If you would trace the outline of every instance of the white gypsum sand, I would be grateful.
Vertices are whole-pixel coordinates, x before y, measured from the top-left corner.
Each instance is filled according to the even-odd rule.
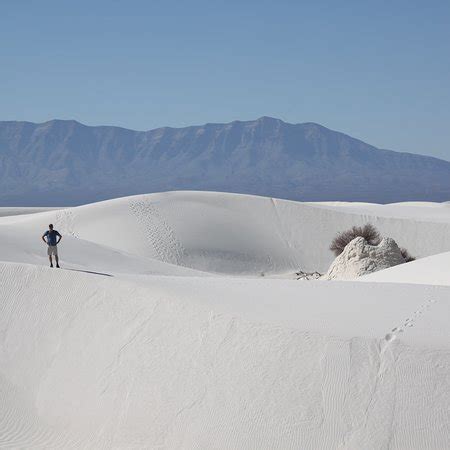
[[[450,252],[446,252],[413,261],[407,264],[400,265],[358,278],[358,281],[383,282],[412,283],[417,284],[444,285],[450,286]]]
[[[392,206],[366,205],[359,214],[357,205],[308,204],[241,195],[192,192],[177,192],[129,197],[70,209],[0,218],[0,346],[0,448],[247,448],[444,449],[450,440],[448,423],[450,348],[448,321],[450,310],[450,286],[443,286],[450,247],[450,215],[435,212],[443,205],[404,205]],[[327,247],[336,232],[369,221],[413,254],[428,257],[350,281],[298,281],[271,278],[299,270],[326,270],[334,257]],[[71,270],[50,269],[40,236],[51,221],[64,236],[59,248],[63,267]],[[434,269],[438,276],[424,276],[421,285],[419,274]]]
[[[405,247],[416,257],[428,256],[450,250],[450,208],[446,208],[447,215],[439,214],[439,220],[435,220],[435,210],[442,210],[442,204],[418,204],[406,219],[401,205],[365,205],[363,212],[358,214],[345,203],[340,207],[288,201],[248,195],[181,191],[128,197],[72,208],[35,214],[0,218],[0,236],[2,248],[2,260],[48,265],[39,237],[51,221],[65,236],[62,251],[67,264],[95,266],[100,270],[109,263],[104,255],[93,264],[88,246],[96,244],[93,257],[101,250],[118,252],[119,261],[124,253],[133,257],[143,257],[197,270],[221,274],[252,275],[293,273],[297,270],[326,272],[334,257],[328,246],[338,230],[342,231],[354,225],[360,225],[370,222],[385,236],[393,238],[400,247]],[[123,263],[123,271],[130,272],[128,265]],[[22,235],[20,241],[13,239],[16,234]],[[385,209],[383,215],[378,214],[381,206]],[[412,205],[408,202],[405,207],[410,211]]]

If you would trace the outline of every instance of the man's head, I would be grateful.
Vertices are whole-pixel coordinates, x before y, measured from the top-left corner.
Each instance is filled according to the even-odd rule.
[[[53,230],[53,224],[49,224],[49,229],[52,230]]]

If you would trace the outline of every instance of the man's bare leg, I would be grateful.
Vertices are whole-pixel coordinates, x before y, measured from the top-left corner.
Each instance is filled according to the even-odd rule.
[[[59,260],[58,255],[55,255],[56,267],[59,268]]]
[[[54,267],[53,266],[52,256],[50,255],[49,255],[50,267]]]

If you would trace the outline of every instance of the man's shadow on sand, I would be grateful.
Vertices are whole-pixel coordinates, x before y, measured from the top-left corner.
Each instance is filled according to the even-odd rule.
[[[105,273],[98,272],[85,270],[78,269],[74,269],[69,268],[65,269],[65,270],[81,272],[85,273],[98,275],[110,277],[113,277],[113,275]]]

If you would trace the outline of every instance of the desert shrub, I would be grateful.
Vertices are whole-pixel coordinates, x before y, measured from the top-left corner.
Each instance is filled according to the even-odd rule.
[[[405,262],[410,262],[415,260],[416,258],[410,255],[407,249],[403,248],[400,248],[400,251],[402,255],[405,260]]]
[[[371,245],[378,245],[381,241],[381,237],[377,229],[372,225],[368,223],[361,227],[355,226],[348,230],[338,233],[333,240],[330,246],[330,250],[337,256],[341,254],[347,244],[357,237],[362,237]]]

